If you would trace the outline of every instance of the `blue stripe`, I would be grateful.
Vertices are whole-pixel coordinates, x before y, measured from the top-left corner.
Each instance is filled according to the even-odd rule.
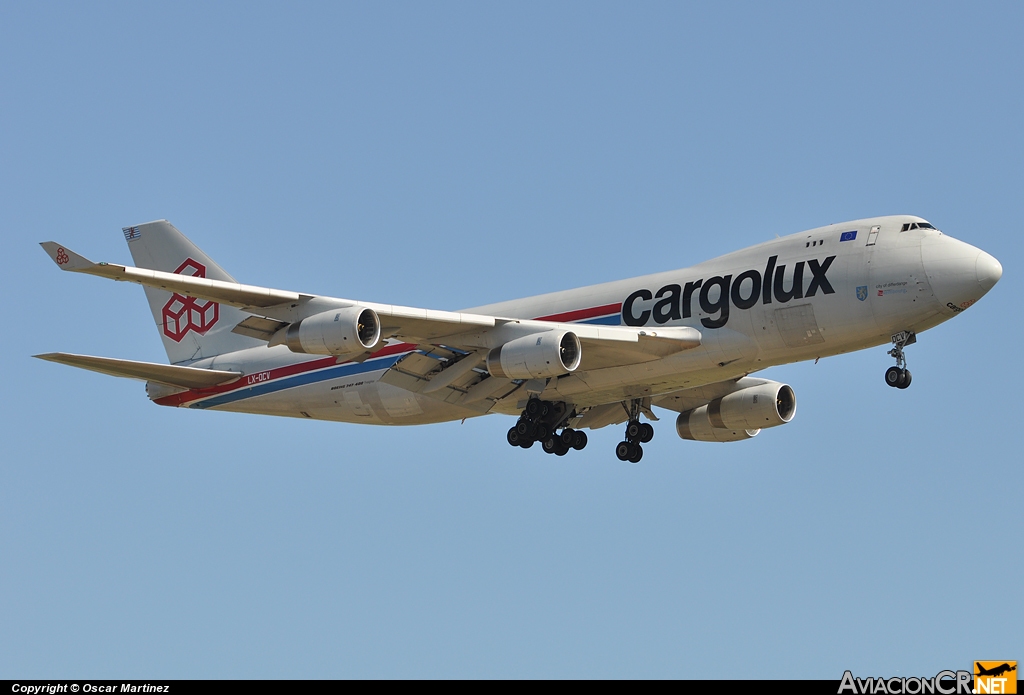
[[[406,353],[361,363],[349,363],[296,375],[234,391],[191,404],[188,408],[203,409],[223,405],[248,398],[264,395],[282,390],[371,371],[385,370],[394,365]]]
[[[620,314],[615,314],[613,315],[580,321],[578,323],[586,324],[605,325],[617,326],[620,325]]]
[[[361,363],[348,363],[292,376],[240,389],[190,404],[186,407],[196,409],[205,409],[222,405],[287,389],[372,371],[388,369],[406,354],[401,354],[392,357],[382,358]],[[618,326],[622,322],[618,313],[612,315],[576,322],[584,324]]]

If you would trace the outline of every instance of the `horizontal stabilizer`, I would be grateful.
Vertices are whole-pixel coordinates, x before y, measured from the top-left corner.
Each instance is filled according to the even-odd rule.
[[[49,353],[34,356],[37,358],[115,376],[156,382],[174,387],[187,388],[205,388],[234,381],[240,377],[241,373],[231,371],[204,369],[111,358],[61,353]]]

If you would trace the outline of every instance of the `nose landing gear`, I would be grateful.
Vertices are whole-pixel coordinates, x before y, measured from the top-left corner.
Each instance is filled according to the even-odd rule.
[[[618,444],[615,451],[617,458],[622,461],[628,461],[632,463],[637,463],[643,458],[643,449],[641,444],[651,441],[654,435],[654,427],[648,423],[641,423],[639,420],[641,401],[635,398],[630,404],[630,418],[627,424],[625,434],[625,440]]]
[[[912,375],[907,366],[907,362],[904,352],[906,346],[916,343],[916,336],[913,332],[903,331],[892,336],[893,347],[887,354],[896,359],[897,364],[885,371],[885,383],[891,387],[906,389],[911,385]]]

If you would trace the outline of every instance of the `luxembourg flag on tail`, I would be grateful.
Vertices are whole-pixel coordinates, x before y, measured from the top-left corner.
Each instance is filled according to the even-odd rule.
[[[141,237],[141,233],[138,226],[122,228],[126,241],[130,242]]]

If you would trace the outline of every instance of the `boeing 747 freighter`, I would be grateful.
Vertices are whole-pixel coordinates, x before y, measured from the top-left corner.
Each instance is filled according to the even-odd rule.
[[[797,409],[792,387],[754,375],[770,367],[889,344],[894,364],[884,372],[887,386],[906,390],[912,379],[904,351],[922,332],[966,311],[999,281],[1003,267],[989,254],[945,234],[920,217],[896,215],[835,224],[773,240],[683,269],[452,312],[344,299],[240,284],[166,220],[122,229],[136,267],[92,262],[54,241],[41,244],[60,269],[143,285],[170,365],[54,352],[37,357],[116,376],[145,380],[148,397],[160,405],[384,425],[426,424],[497,413],[519,417],[507,433],[508,444],[559,455],[587,446],[587,431],[625,422],[624,436],[614,449],[619,460],[637,463],[653,434],[658,408],[676,412],[677,435],[687,440],[727,442],[749,439],[764,429],[790,423]]]

